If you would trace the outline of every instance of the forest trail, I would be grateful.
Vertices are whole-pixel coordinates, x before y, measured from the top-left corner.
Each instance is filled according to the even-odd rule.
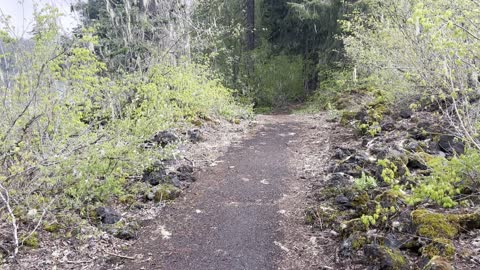
[[[309,251],[316,248],[301,245],[314,245],[309,236],[309,230],[303,223],[303,213],[306,201],[307,187],[304,181],[306,177],[300,177],[297,172],[299,147],[305,147],[304,135],[316,128],[308,117],[289,115],[275,115],[273,116],[259,116],[258,123],[243,141],[233,143],[225,154],[203,171],[197,173],[197,181],[181,199],[171,206],[167,207],[163,215],[147,226],[139,240],[128,253],[137,259],[125,262],[121,269],[162,269],[166,270],[213,269],[297,269],[305,266]],[[298,259],[298,252],[302,253],[303,260]],[[319,253],[311,252],[312,257]]]

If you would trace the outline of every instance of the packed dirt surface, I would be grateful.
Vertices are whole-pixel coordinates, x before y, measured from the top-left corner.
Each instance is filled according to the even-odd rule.
[[[329,259],[322,260],[323,249],[328,248],[329,244],[322,241],[323,237],[314,233],[304,224],[303,213],[308,202],[307,195],[311,189],[311,185],[321,173],[322,168],[329,151],[329,125],[322,116],[273,115],[275,116],[259,116],[256,124],[243,140],[234,142],[225,154],[195,174],[198,180],[176,203],[166,207],[158,217],[147,224],[136,243],[127,251],[124,259],[110,260],[104,269],[248,269],[320,269],[324,266],[328,269]],[[308,157],[304,155],[312,152],[316,152]]]

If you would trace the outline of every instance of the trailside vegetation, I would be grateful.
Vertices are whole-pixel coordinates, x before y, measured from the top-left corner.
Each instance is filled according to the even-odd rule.
[[[115,25],[106,30],[107,24],[86,23],[78,28],[73,36],[62,36],[58,22],[60,15],[55,7],[46,7],[35,12],[35,25],[30,39],[16,38],[6,17],[0,35],[0,59],[1,63],[0,94],[1,111],[0,128],[0,231],[8,241],[1,241],[4,257],[15,257],[24,246],[39,246],[38,232],[43,231],[81,237],[80,229],[84,224],[95,223],[95,208],[117,202],[129,203],[143,197],[148,187],[141,180],[142,176],[152,165],[173,158],[176,141],[155,142],[155,134],[176,128],[185,131],[209,119],[223,119],[237,121],[250,115],[249,106],[237,104],[233,96],[234,90],[224,87],[220,76],[214,73],[207,65],[190,61],[187,54],[173,62],[165,60],[157,55],[165,47],[157,46],[154,51],[141,51],[137,42],[147,47],[157,40],[152,38],[145,43],[135,37],[125,39],[120,48],[120,41],[108,38],[114,34],[121,40],[124,27]],[[103,13],[94,15],[101,21],[107,20],[105,13],[115,7],[104,7],[94,10]],[[90,1],[89,5],[100,5],[100,2]],[[105,33],[114,29],[117,33]],[[113,50],[122,50],[112,55]]]

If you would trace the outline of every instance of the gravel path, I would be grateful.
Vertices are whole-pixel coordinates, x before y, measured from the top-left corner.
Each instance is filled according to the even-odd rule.
[[[299,201],[303,200],[308,188],[301,181],[306,177],[298,177],[297,170],[292,164],[298,164],[296,152],[303,136],[312,130],[311,123],[304,117],[281,115],[260,117],[259,123],[245,140],[231,145],[227,153],[202,171],[197,173],[198,180],[185,195],[174,204],[166,209],[163,214],[145,228],[139,240],[127,253],[137,259],[126,260],[123,269],[163,269],[167,270],[240,269],[285,269],[299,267],[299,263],[285,262],[285,260],[302,260],[295,256],[300,246],[292,242],[296,233],[300,239],[308,233],[308,229],[302,224],[301,209],[288,209],[294,207],[300,208]],[[303,251],[309,247],[301,247]]]

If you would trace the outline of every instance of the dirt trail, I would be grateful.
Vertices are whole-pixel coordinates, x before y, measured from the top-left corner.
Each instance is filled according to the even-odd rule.
[[[128,253],[137,259],[125,261],[121,269],[161,269],[170,270],[209,269],[298,269],[298,267],[313,269],[313,265],[307,266],[305,262],[319,254],[316,239],[302,223],[302,213],[304,209],[308,187],[307,177],[299,175],[299,168],[306,164],[299,164],[298,155],[302,147],[308,147],[306,140],[316,127],[311,125],[319,122],[306,117],[283,115],[259,117],[259,123],[245,140],[232,144],[227,153],[203,171],[197,173],[198,182],[178,202],[166,208],[164,214],[146,227],[138,241]],[[316,139],[328,144],[328,138],[317,137]]]

